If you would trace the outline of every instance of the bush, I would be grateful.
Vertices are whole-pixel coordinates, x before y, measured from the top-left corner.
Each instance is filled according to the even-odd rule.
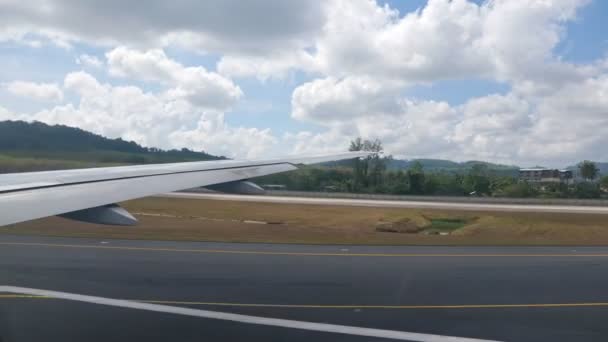
[[[601,194],[600,188],[598,184],[590,182],[583,182],[576,184],[574,192],[577,198],[591,199],[592,198],[599,198]]]
[[[537,191],[529,184],[526,182],[521,182],[509,185],[508,185],[503,188],[501,194],[506,197],[518,198],[522,198],[533,197],[537,195]]]

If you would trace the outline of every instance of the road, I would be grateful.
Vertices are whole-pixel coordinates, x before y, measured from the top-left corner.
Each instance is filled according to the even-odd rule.
[[[559,213],[604,214],[608,214],[608,206],[553,205],[515,204],[491,203],[474,203],[452,202],[378,200],[371,199],[316,198],[306,197],[279,196],[257,195],[245,195],[214,193],[198,193],[177,192],[158,195],[160,196],[173,198],[206,199],[275,203],[296,204],[334,205],[347,206],[382,207],[399,208],[419,208],[476,211],[507,212],[536,212]]]
[[[175,242],[34,237],[0,235],[0,340],[4,342],[42,340],[111,341],[391,341],[381,336],[417,341],[466,341],[458,338],[516,341],[605,341],[608,334],[605,318],[608,312],[608,247],[470,247],[328,246]]]

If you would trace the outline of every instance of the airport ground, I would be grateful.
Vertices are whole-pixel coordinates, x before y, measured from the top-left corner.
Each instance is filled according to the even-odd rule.
[[[3,341],[57,340],[120,341],[144,340],[205,341],[352,341],[382,340],[375,335],[361,337],[359,328],[378,329],[389,336],[411,336],[411,340],[446,341],[450,339],[431,335],[510,341],[604,340],[608,333],[604,320],[608,310],[608,299],[605,289],[608,285],[608,249],[601,247],[481,247],[328,246],[258,244],[199,243],[11,236],[3,235],[0,239],[0,278],[5,285],[101,297],[105,299],[122,299],[215,313],[236,313],[249,318],[281,318],[293,326],[257,324],[222,319],[221,315],[205,318],[145,309],[117,307],[100,300],[96,302],[33,296],[18,291],[0,293],[0,335]],[[306,330],[299,327],[311,322],[341,327],[343,334]]]
[[[82,341],[168,341],[387,341],[391,340],[464,342],[478,340],[525,341],[605,341],[608,334],[605,318],[608,311],[608,238],[605,214],[597,213],[468,210],[284,203],[249,203],[228,198],[218,201],[205,198],[179,198],[157,197],[124,203],[142,222],[136,227],[105,227],[52,218],[2,228],[0,236],[0,342],[47,340]],[[225,242],[199,242],[207,239]]]
[[[440,203],[397,201],[369,201],[260,196],[240,196],[193,194],[171,194],[170,196],[146,198],[122,204],[141,221],[135,227],[116,227],[86,224],[59,218],[48,218],[0,228],[0,234],[21,234],[53,236],[193,241],[329,244],[422,245],[608,245],[608,207],[556,206],[461,203]]]

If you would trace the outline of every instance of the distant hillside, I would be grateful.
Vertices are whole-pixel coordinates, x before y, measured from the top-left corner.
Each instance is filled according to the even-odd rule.
[[[608,175],[608,162],[595,162],[595,163],[599,170],[599,174],[602,175]],[[565,169],[573,171],[577,176],[578,172],[578,165],[573,165],[569,166]]]
[[[31,123],[20,121],[0,121],[0,172],[13,172],[52,169],[128,164],[164,163],[175,162],[226,159],[223,157],[216,156],[203,152],[198,152],[187,149],[175,150],[165,150],[141,146],[134,142],[121,139],[111,139],[77,128],[60,125],[49,125],[38,122]]]
[[[421,164],[425,172],[433,173],[437,173],[441,172],[463,174],[468,172],[474,165],[481,164],[486,165],[487,169],[497,175],[506,176],[517,176],[519,167],[514,165],[507,165],[497,164],[481,161],[476,161],[456,162],[448,160],[436,159],[413,159],[409,160],[397,159],[391,159],[387,166],[388,170],[406,170],[412,167],[417,161]],[[341,167],[339,166],[349,167],[353,164],[351,161],[346,160],[344,161],[340,161],[324,163],[323,165],[329,167]]]
[[[388,168],[390,169],[397,170],[401,169],[403,170],[408,169],[417,162],[418,162],[422,165],[424,170],[428,172],[441,172],[464,173],[471,169],[474,165],[481,164],[485,165],[490,170],[505,175],[516,175],[519,167],[514,165],[507,165],[497,164],[481,161],[476,161],[456,162],[448,160],[436,159],[420,159],[404,160],[394,159],[389,163]]]

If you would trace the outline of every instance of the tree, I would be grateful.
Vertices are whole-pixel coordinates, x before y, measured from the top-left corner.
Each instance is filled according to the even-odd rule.
[[[600,186],[603,191],[608,191],[608,174],[600,179]]]
[[[474,165],[465,177],[463,181],[463,185],[465,189],[469,194],[482,195],[486,194],[490,194],[490,179],[488,173],[488,169],[486,164],[479,163]]]
[[[601,194],[600,189],[598,184],[590,182],[581,182],[576,184],[575,189],[575,193],[577,198],[599,198]]]
[[[594,162],[586,160],[578,164],[578,166],[580,175],[586,180],[589,181],[594,179],[598,176],[599,170]]]
[[[359,158],[355,158],[353,167],[354,173],[354,177],[352,187],[353,185],[353,191],[356,192],[361,188],[363,180],[365,177],[364,172],[367,168],[366,162]],[[349,151],[362,151],[364,147],[364,143],[362,139],[358,137],[350,143]]]
[[[350,142],[349,151],[364,151],[375,152],[374,154],[362,159],[356,158],[354,164],[354,178],[353,185],[354,191],[359,191],[364,188],[371,188],[372,191],[382,183],[382,176],[386,169],[387,162],[391,157],[382,157],[380,154],[383,150],[382,142],[378,139],[370,140],[364,140],[360,137]]]
[[[422,165],[418,160],[408,169],[407,173],[410,189],[410,193],[415,194],[424,194],[425,188],[425,176]]]
[[[533,197],[537,195],[536,189],[526,182],[519,182],[515,183],[505,186],[502,190],[501,195],[506,197],[521,198]]]

